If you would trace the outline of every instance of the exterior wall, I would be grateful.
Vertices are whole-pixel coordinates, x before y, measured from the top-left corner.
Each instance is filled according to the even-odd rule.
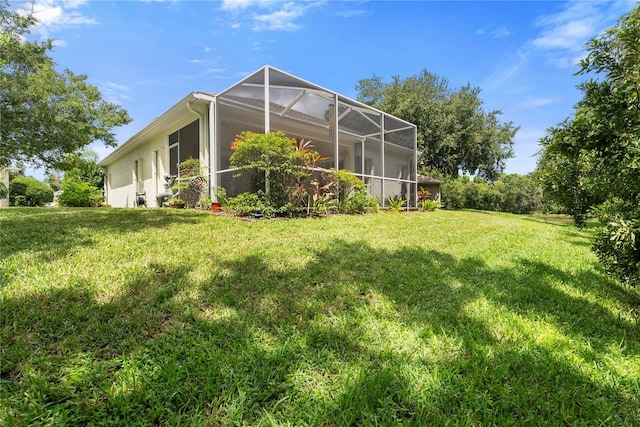
[[[135,150],[124,155],[115,162],[107,167],[105,178],[106,198],[108,205],[115,207],[135,207],[136,192],[141,191],[146,192],[147,207],[156,207],[156,194],[163,191],[163,177],[168,170],[168,144],[167,135],[162,134],[156,136],[139,146]],[[138,169],[136,172],[136,161]]]
[[[8,191],[9,183],[9,170],[5,168],[1,169],[0,170],[0,182],[4,183]],[[9,207],[9,199],[7,198],[3,198],[5,199],[0,199],[0,207]]]
[[[417,186],[426,190],[432,195],[428,198],[430,199],[439,202],[441,201],[441,185],[437,183],[421,183]]]

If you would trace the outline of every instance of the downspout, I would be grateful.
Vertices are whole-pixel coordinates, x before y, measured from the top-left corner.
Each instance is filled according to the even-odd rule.
[[[216,105],[214,101],[210,101],[208,112],[209,117],[208,124],[209,163],[210,181],[210,197],[216,202],[218,202],[215,189],[217,189],[217,156],[218,156],[216,131],[217,127],[216,110]]]

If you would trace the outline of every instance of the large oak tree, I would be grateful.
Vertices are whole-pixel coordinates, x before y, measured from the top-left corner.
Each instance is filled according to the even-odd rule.
[[[448,177],[456,177],[460,172],[480,175],[492,181],[496,179],[504,169],[505,160],[513,156],[513,139],[518,129],[512,122],[501,123],[498,118],[501,112],[497,110],[488,112],[484,111],[479,88],[467,85],[455,90],[450,88],[447,80],[425,70],[421,74],[403,79],[395,75],[390,83],[386,83],[378,76],[358,81],[356,88],[360,101],[415,124],[418,132],[418,147],[421,153],[419,159],[421,167],[425,170],[434,169]]]
[[[7,0],[0,0],[0,168],[16,162],[23,162],[38,166],[56,168],[65,154],[77,152],[95,141],[101,141],[110,146],[117,145],[112,131],[114,127],[129,123],[131,119],[125,110],[118,106],[105,101],[97,88],[87,83],[87,76],[76,74],[67,69],[59,72],[47,52],[52,49],[53,41],[30,41],[27,36],[37,22],[33,15],[21,16],[10,8]]]

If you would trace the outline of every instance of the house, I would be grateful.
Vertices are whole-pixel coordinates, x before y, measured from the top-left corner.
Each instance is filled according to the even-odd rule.
[[[99,163],[105,171],[105,197],[108,204],[114,207],[135,207],[139,194],[144,194],[147,206],[157,206],[156,195],[164,191],[165,174],[178,175],[178,164],[191,157],[200,159],[204,176],[209,180],[210,188],[223,186],[230,197],[248,190],[248,183],[241,178],[233,178],[238,172],[230,167],[231,145],[236,135],[243,131],[259,132],[282,131],[292,138],[300,137],[312,141],[313,148],[328,160],[318,166],[327,168],[346,169],[354,173],[363,180],[369,193],[379,198],[383,206],[389,196],[398,196],[408,200],[408,206],[415,207],[417,198],[417,134],[415,125],[266,65],[238,83],[218,94],[195,92],[188,95],[116,149]]]

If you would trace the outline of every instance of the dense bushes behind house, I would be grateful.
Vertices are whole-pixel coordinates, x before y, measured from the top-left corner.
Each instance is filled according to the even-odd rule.
[[[531,175],[504,174],[494,183],[486,182],[482,177],[475,177],[472,181],[468,176],[464,176],[449,180],[443,184],[442,197],[443,205],[449,209],[473,209],[499,211],[520,214],[530,213],[544,209],[543,196],[542,190],[535,178]]]

